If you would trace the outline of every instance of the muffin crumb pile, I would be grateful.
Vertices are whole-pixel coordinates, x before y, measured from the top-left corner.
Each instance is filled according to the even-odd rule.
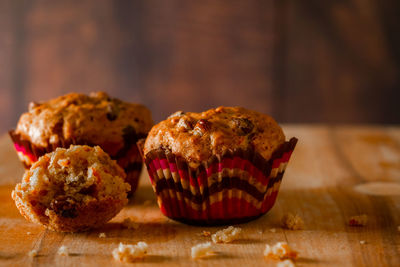
[[[288,213],[283,216],[281,220],[282,227],[292,230],[300,230],[304,228],[304,223],[301,217],[296,214]]]
[[[203,243],[193,246],[191,249],[191,257],[194,259],[196,259],[208,257],[214,255],[214,250],[213,252],[211,242],[205,242],[207,243]]]
[[[135,245],[127,245],[120,243],[118,247],[112,251],[112,256],[113,254],[114,259],[123,262],[134,262],[138,260],[142,259],[147,255],[148,249],[148,244],[144,242],[139,242]]]
[[[212,241],[215,243],[228,243],[233,241],[239,238],[242,230],[241,228],[233,227],[234,226],[229,226],[228,228],[218,231],[214,234],[212,236]]]
[[[352,216],[349,220],[349,226],[366,226],[368,222],[368,218],[367,215],[363,214],[363,215]]]

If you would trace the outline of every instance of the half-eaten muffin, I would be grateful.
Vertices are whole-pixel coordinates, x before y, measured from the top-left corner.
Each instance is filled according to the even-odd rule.
[[[103,151],[100,147],[78,146],[71,145],[69,149],[58,148],[53,152],[44,155],[38,159],[24,175],[22,182],[17,184],[12,194],[18,209],[25,218],[32,222],[42,224],[47,228],[55,231],[68,232],[82,231],[103,225],[118,213],[128,201],[127,194],[131,186],[125,182],[125,174],[122,168]]]

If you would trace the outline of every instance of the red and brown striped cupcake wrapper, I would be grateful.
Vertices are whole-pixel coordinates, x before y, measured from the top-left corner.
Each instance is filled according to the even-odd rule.
[[[84,145],[95,146],[93,144],[76,140],[64,141],[64,140],[57,144],[51,144],[47,147],[39,147],[34,145],[29,141],[25,140],[18,134],[11,130],[9,134],[13,142],[15,149],[20,160],[26,169],[29,169],[33,163],[37,161],[42,155],[52,152],[58,147],[67,148],[71,145]],[[138,185],[141,170],[143,165],[141,156],[137,147],[136,142],[138,138],[134,138],[128,142],[125,139],[125,144],[123,148],[114,155],[110,155],[112,159],[116,160],[119,165],[126,171],[126,180],[131,186],[130,195],[134,193]],[[107,151],[103,147],[103,150]]]
[[[146,165],[153,188],[157,196],[158,204],[163,214],[172,219],[190,224],[213,225],[238,223],[248,221],[260,216],[270,210],[274,204],[277,196],[282,178],[288,162],[297,142],[297,138],[292,138],[289,142],[285,142],[281,147],[274,152],[270,160],[266,161],[261,155],[252,150],[239,150],[219,156],[214,156],[202,163],[195,169],[190,168],[185,160],[164,149],[159,149],[151,151],[144,156]]]

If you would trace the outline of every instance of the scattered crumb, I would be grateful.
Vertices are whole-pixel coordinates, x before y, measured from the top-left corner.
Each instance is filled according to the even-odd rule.
[[[367,225],[368,219],[367,215],[363,214],[363,215],[352,216],[349,221],[349,225],[352,226],[363,226]]]
[[[29,235],[33,234],[30,232],[25,233],[28,235]]]
[[[361,244],[366,244],[366,241],[365,240],[361,240],[360,243]]]
[[[239,238],[242,230],[241,228],[233,227],[234,226],[229,226],[228,228],[218,231],[214,234],[211,236],[214,243],[228,243],[233,241]]]
[[[291,260],[287,259],[278,263],[277,264],[276,266],[279,267],[295,267],[295,265]]]
[[[274,228],[272,228],[268,230],[271,232],[274,233],[276,232],[276,229]]]
[[[38,255],[38,251],[35,249],[34,249],[30,251],[29,250],[28,255],[30,257],[36,257]]]
[[[101,233],[99,233],[99,238],[106,238],[106,234],[103,232]]]
[[[304,228],[304,223],[301,217],[296,214],[296,215],[291,214],[293,213],[288,213],[283,216],[281,220],[282,227],[292,230],[300,230]]]
[[[203,231],[201,234],[202,236],[207,237],[211,236],[211,232],[207,231]]]
[[[128,217],[123,220],[122,225],[126,228],[130,229],[134,229],[135,230],[139,228],[139,224],[138,224],[132,220],[132,219]]]
[[[68,249],[67,247],[63,245],[64,246],[61,246],[58,250],[57,254],[63,256],[68,256],[69,254]]]
[[[281,259],[279,260],[286,259],[291,259],[295,260],[297,258],[298,254],[296,251],[292,250],[286,242],[279,242],[272,246],[268,245],[267,243],[264,252],[264,257],[270,258],[273,259]]]
[[[214,251],[213,251],[211,246],[211,242],[206,242],[208,243],[202,243],[192,247],[191,250],[191,257],[194,259],[202,258],[207,257],[214,255]]]
[[[119,244],[118,248],[114,249],[112,252],[112,254],[115,260],[118,260],[122,262],[133,262],[141,259],[145,257],[147,253],[148,247],[147,243],[143,242],[139,242],[135,245],[125,245],[121,243]]]
[[[152,204],[152,201],[151,200],[147,200],[143,202],[144,207],[145,206],[148,206]]]
[[[258,230],[259,235],[260,234],[263,234],[263,231],[262,230]]]

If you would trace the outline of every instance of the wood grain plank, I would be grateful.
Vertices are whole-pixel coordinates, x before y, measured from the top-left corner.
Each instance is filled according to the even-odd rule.
[[[268,2],[253,1],[237,2],[224,1],[220,2],[210,1],[199,3],[172,1],[163,4],[159,1],[147,1],[142,3],[129,1],[118,1],[114,3],[106,1],[97,1],[95,5],[90,1],[36,1],[29,8],[25,17],[24,54],[26,76],[23,80],[26,92],[23,96],[23,108],[19,108],[19,112],[25,110],[28,102],[48,99],[71,91],[86,92],[104,90],[117,97],[135,102],[141,102],[147,105],[153,110],[155,119],[160,120],[179,109],[198,111],[221,105],[243,105],[268,113],[272,112],[271,92],[272,46],[272,4]]]
[[[395,49],[388,49],[391,45],[388,40],[396,37],[385,36],[387,32],[385,26],[388,20],[390,25],[399,20],[388,17],[379,17],[380,8],[388,9],[389,3],[382,4],[372,1],[330,1],[326,3],[319,1],[309,1],[302,3],[295,1],[287,1],[284,7],[286,11],[283,23],[286,27],[284,31],[287,50],[281,52],[285,67],[284,82],[286,107],[282,115],[284,121],[299,122],[348,122],[371,123],[376,122],[380,112],[386,114],[385,123],[396,123],[395,114],[399,114],[398,105],[394,104],[397,92],[392,88],[398,83],[398,63],[392,59],[398,54]],[[379,95],[375,92],[379,86]]]

